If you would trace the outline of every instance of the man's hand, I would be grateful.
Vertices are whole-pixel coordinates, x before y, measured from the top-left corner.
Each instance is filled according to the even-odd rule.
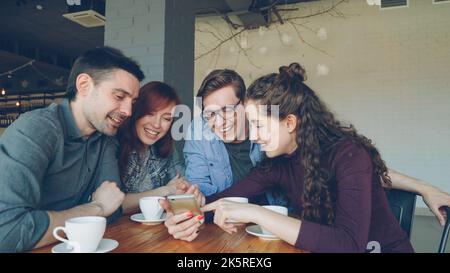
[[[92,202],[98,205],[102,208],[102,216],[107,217],[114,213],[122,204],[123,200],[124,202],[125,195],[117,186],[116,182],[104,181],[100,186],[92,195]]]
[[[182,177],[178,174],[166,185],[167,189],[168,187],[169,195],[177,194],[175,195],[184,194],[185,194],[191,185],[190,183],[186,181],[184,177]]]
[[[205,205],[206,200],[205,197],[200,190],[198,186],[199,185],[191,185],[187,190],[185,193],[186,194],[192,194],[194,195],[196,200],[197,200],[197,203],[200,208]]]

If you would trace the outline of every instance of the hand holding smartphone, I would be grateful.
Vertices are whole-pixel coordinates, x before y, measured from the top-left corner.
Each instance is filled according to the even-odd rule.
[[[175,215],[184,213],[190,211],[195,215],[201,215],[203,214],[200,209],[197,203],[197,201],[194,195],[192,194],[185,194],[181,195],[171,195],[167,196],[167,198],[170,208]]]

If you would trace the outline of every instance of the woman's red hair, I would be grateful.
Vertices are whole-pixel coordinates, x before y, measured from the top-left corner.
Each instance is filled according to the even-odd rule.
[[[137,135],[135,125],[138,120],[146,115],[157,111],[171,104],[179,105],[180,100],[177,94],[173,88],[162,82],[154,81],[148,83],[141,87],[138,99],[133,106],[132,116],[129,118],[119,130],[118,137],[120,144],[119,167],[121,175],[123,174],[127,166],[130,154],[134,151],[140,151],[144,146]],[[159,156],[164,158],[169,156],[172,152],[173,142],[169,128],[169,132],[154,144],[158,155]]]

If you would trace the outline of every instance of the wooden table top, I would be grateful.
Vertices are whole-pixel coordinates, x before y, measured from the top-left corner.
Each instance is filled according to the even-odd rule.
[[[192,243],[174,239],[168,232],[164,224],[152,225],[147,225],[131,221],[128,215],[120,218],[119,221],[107,227],[104,238],[109,238],[119,241],[119,246],[111,252],[120,253],[149,253],[153,252],[158,253],[303,253],[304,251],[296,248],[281,240],[265,240],[247,233],[244,226],[238,229],[238,233],[230,235],[212,223],[205,224],[197,238]],[[55,244],[34,250],[33,253],[51,253],[51,249]]]

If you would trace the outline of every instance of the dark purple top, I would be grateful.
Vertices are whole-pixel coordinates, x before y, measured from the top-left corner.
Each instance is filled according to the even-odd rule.
[[[374,249],[370,246],[379,244],[381,252],[414,252],[406,233],[402,230],[395,217],[390,210],[384,190],[377,176],[373,171],[372,164],[369,154],[362,146],[347,139],[336,145],[323,155],[322,161],[333,174],[332,183],[336,189],[335,220],[332,226],[303,220],[295,246],[299,248],[315,252],[364,252]],[[300,215],[302,208],[301,198],[304,184],[304,173],[297,156],[289,156],[275,159],[269,171],[258,168],[251,172],[249,176],[225,190],[206,198],[207,203],[229,196],[251,197],[262,193],[274,187],[280,187],[286,194],[290,204],[295,210],[295,214]]]

